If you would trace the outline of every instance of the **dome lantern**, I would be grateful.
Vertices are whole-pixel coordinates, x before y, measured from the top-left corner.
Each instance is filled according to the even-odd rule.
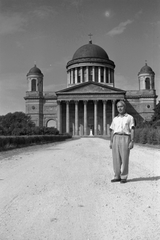
[[[39,75],[43,76],[43,75],[40,69],[38,67],[37,69],[36,63],[33,68],[30,69],[27,75],[27,76],[32,75]]]

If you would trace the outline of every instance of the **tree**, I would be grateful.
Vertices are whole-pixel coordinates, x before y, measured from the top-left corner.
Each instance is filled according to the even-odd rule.
[[[4,116],[0,116],[0,135],[6,135],[4,136],[11,135],[17,135],[15,136],[24,135],[58,135],[59,133],[59,132],[56,128],[52,127],[41,127],[35,126],[34,122],[31,121],[31,117],[22,112],[17,112],[13,113],[9,113]]]
[[[154,122],[160,120],[160,100],[159,102],[156,106],[154,110],[154,114],[152,118],[153,123]]]
[[[0,116],[0,134],[3,135],[23,135],[27,134],[27,131],[31,128],[35,127],[35,125],[31,120],[30,116],[29,116],[22,112],[17,112],[13,113],[9,113],[3,116]]]

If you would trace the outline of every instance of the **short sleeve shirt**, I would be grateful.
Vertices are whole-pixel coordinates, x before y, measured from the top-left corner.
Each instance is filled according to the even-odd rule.
[[[134,119],[132,116],[126,113],[123,116],[119,115],[114,118],[111,124],[110,129],[114,130],[113,131],[113,134],[117,133],[130,135],[131,133],[131,128],[135,126]]]

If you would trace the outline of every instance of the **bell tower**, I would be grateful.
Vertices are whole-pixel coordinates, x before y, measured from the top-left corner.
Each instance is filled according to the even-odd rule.
[[[27,90],[25,98],[24,98],[26,102],[26,114],[30,115],[32,120],[36,125],[37,126],[42,127],[43,125],[43,76],[44,76],[40,69],[35,65],[34,66],[34,67],[30,69],[28,73],[27,74]]]
[[[147,65],[147,60],[145,63],[145,66],[143,66],[138,74],[139,86],[139,90],[155,90],[155,82],[154,77],[155,79],[155,74],[152,69],[152,68]]]
[[[142,118],[146,121],[150,121],[153,114],[154,114],[154,110],[156,105],[156,96],[157,98],[155,87],[155,74],[151,67],[147,65],[147,61],[146,61],[144,66],[143,66],[138,74],[139,86],[139,93],[138,93],[140,97],[139,100],[139,111],[141,115]]]

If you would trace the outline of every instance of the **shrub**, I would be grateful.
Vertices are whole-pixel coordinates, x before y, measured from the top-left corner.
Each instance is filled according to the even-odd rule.
[[[146,127],[148,128],[140,128],[135,130],[135,142],[138,143],[146,144],[146,143],[150,144],[154,144],[155,145],[160,144],[160,130],[154,128],[150,128]]]
[[[147,135],[148,129],[144,128],[145,129],[141,129],[139,135],[139,142],[143,144],[146,144],[147,142]]]

